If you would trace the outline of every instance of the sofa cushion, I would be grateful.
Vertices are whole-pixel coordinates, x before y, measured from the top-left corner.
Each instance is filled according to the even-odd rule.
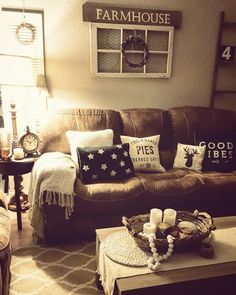
[[[204,158],[206,146],[199,146],[189,145],[178,143],[177,148],[176,156],[175,158],[173,167],[176,168],[183,168],[197,171],[201,171],[202,169],[202,163]]]
[[[104,146],[113,145],[113,138],[114,134],[112,129],[104,129],[106,130],[90,131],[71,131],[73,130],[66,131],[66,135],[68,139],[70,147],[71,154],[73,159],[76,163],[78,162],[77,151],[76,152],[77,147],[83,148],[86,147],[91,147]]]
[[[224,185],[226,190],[226,186],[229,185],[229,187],[233,185],[234,188],[236,188],[236,171],[228,172],[227,172],[208,171],[207,171],[203,173],[198,173],[194,174],[193,172],[193,175],[198,175],[198,176],[206,186],[210,184],[212,184],[215,189],[219,188],[222,185]],[[214,186],[215,184],[215,188]]]
[[[235,203],[236,181],[236,171],[224,173],[220,172],[212,171],[208,171],[210,172],[198,173],[198,177],[204,184],[204,189],[206,198],[209,203],[210,212],[214,212],[221,215],[235,215]]]
[[[203,182],[199,180],[195,173],[187,170],[177,169],[171,169],[163,174],[153,174],[137,173],[137,175],[142,181],[144,185],[144,189],[157,195],[168,196],[174,196],[191,193],[193,191],[199,189],[199,187],[202,187]]]
[[[143,185],[138,177],[132,177],[128,179],[121,181],[102,183],[85,184],[77,177],[75,184],[75,194],[79,196],[79,198],[92,201],[98,200],[101,201],[109,201],[115,205],[114,201],[123,200],[134,199],[139,196],[143,194],[144,190]],[[92,208],[90,205],[90,210],[95,210],[96,212],[96,207]],[[79,201],[78,204],[79,207]],[[119,210],[119,208],[116,209]]]
[[[160,135],[155,135],[153,136],[140,138],[136,137],[132,137],[121,135],[121,139],[122,143],[129,143],[130,149],[130,155],[133,162],[134,167],[135,171],[158,172],[166,172],[165,168],[161,165],[160,161],[159,152],[159,147]]]
[[[136,173],[143,183],[145,191],[145,198],[147,203],[152,207],[156,207],[164,209],[168,207],[173,208],[179,210],[190,210],[201,209],[204,203],[204,197],[203,192],[204,188],[203,181],[198,177],[197,173],[190,170],[185,170],[173,168],[164,173],[158,174]],[[195,208],[197,203],[199,207]]]
[[[79,173],[81,180],[85,183],[89,183],[109,181],[120,181],[130,177],[134,176],[134,169],[132,161],[129,154],[129,144],[118,144],[118,145],[98,147],[77,148],[78,157],[79,161]]]
[[[219,137],[205,136],[197,135],[195,140],[198,145],[202,146],[206,145],[206,149],[205,156],[203,162],[203,171],[211,171],[226,172],[230,172],[236,170],[236,136],[230,135],[226,135]]]

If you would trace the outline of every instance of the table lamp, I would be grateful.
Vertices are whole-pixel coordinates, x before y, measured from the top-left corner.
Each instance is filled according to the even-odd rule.
[[[39,91],[39,96],[40,100],[42,97],[40,96],[44,96],[45,98],[45,108],[47,112],[48,108],[47,103],[47,98],[49,95],[48,87],[45,75],[41,74],[38,74],[37,77],[36,86]]]

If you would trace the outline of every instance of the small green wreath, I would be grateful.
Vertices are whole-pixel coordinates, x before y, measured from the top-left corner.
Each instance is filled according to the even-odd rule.
[[[127,65],[132,68],[143,67],[146,63],[148,59],[149,55],[148,47],[144,40],[139,36],[135,36],[131,35],[122,43],[122,50],[121,48],[122,55]],[[127,51],[127,47],[131,46],[129,45],[137,45],[142,48],[142,49],[144,52],[144,56],[142,60],[138,63],[132,63],[132,62],[128,60],[126,52]]]
[[[18,26],[17,27],[15,33],[17,39],[19,43],[23,44],[24,45],[28,45],[32,43],[35,40],[36,36],[36,29],[32,24],[24,22],[23,22]]]

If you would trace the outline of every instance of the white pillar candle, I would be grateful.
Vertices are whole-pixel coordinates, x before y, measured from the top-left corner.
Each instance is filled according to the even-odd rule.
[[[164,212],[163,222],[169,224],[167,225],[171,226],[175,225],[177,212],[175,210],[171,209],[165,209]]]
[[[163,213],[162,210],[161,210],[157,208],[154,208],[150,210],[150,222],[156,225],[156,226],[160,223],[162,222],[162,217]]]
[[[156,228],[155,224],[154,224],[150,222],[148,223],[144,223],[143,226],[143,233],[146,234],[156,233]]]
[[[24,152],[22,148],[14,148],[13,152],[14,158],[14,159],[19,160],[24,158]]]

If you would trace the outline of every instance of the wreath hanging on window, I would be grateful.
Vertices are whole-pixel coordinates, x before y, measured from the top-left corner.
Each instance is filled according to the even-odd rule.
[[[148,59],[149,55],[148,47],[144,40],[143,40],[141,36],[131,35],[121,44],[122,50],[121,48],[122,55],[127,65],[132,68],[143,67],[146,63]],[[133,47],[133,46],[137,46],[138,47],[145,52],[142,60],[140,62],[136,63],[131,62],[128,58],[127,55],[128,48]]]
[[[17,26],[15,33],[17,39],[19,43],[23,44],[24,45],[28,45],[32,43],[35,40],[36,36],[36,29],[33,25],[29,23],[24,22]]]

